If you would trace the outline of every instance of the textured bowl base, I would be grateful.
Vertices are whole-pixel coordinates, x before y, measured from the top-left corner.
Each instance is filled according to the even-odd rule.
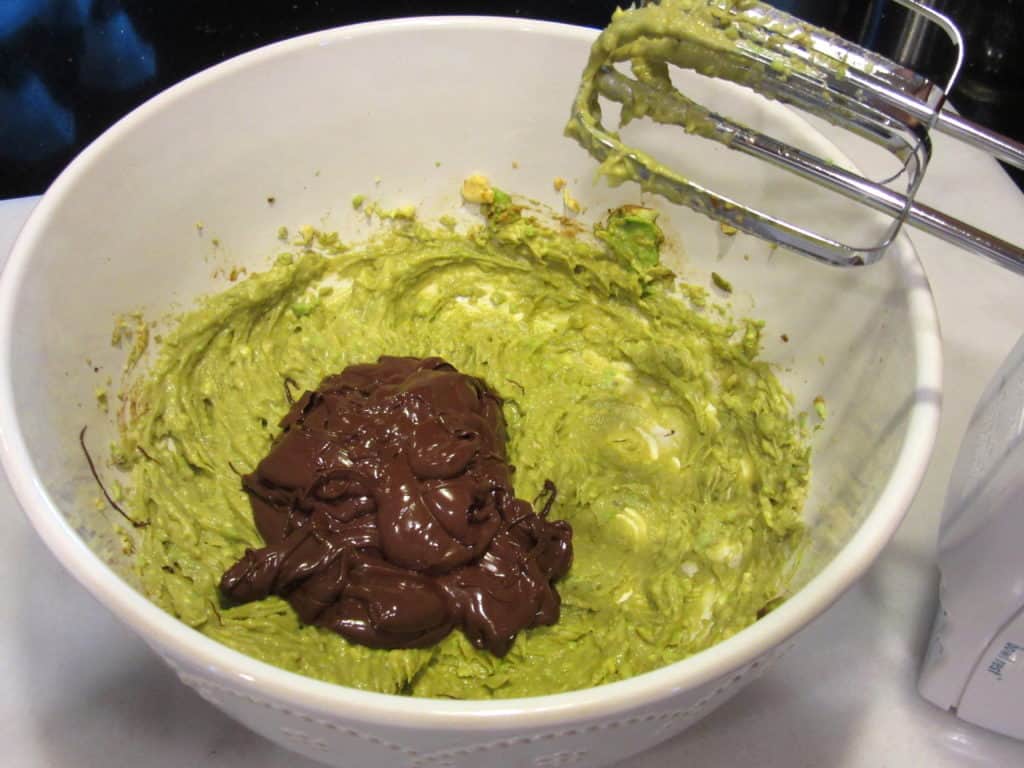
[[[649,707],[642,712],[551,730],[532,730],[479,741],[474,731],[433,731],[430,735],[418,734],[407,743],[393,742],[395,730],[375,732],[340,713],[330,720],[293,708],[284,707],[242,688],[214,682],[207,674],[191,672],[163,652],[160,657],[200,696],[234,719],[285,748],[334,768],[359,768],[363,766],[385,766],[397,768],[560,768],[565,765],[592,768],[615,765],[682,733],[762,675],[792,644],[780,647],[729,676],[694,689],[667,706]],[[420,746],[426,738],[442,746],[428,751]]]

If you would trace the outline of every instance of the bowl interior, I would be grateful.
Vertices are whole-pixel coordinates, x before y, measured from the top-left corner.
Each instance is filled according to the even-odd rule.
[[[96,488],[76,438],[84,425],[96,458],[105,457],[115,418],[98,410],[94,391],[112,377],[115,390],[126,351],[111,348],[112,319],[120,313],[143,311],[148,318],[189,306],[197,295],[227,286],[225,267],[263,268],[280,248],[276,229],[308,223],[355,238],[365,231],[364,217],[349,204],[357,192],[388,205],[415,203],[426,218],[460,208],[459,183],[469,172],[485,172],[496,185],[561,207],[551,180],[564,176],[591,221],[611,206],[643,199],[633,185],[614,189],[594,181],[595,163],[562,132],[589,46],[590,32],[555,25],[463,19],[405,22],[330,31],[272,47],[185,83],[123,121],[84,154],[41,204],[17,246],[4,286],[9,401],[4,404],[5,459],[32,517],[50,514],[48,502],[103,560],[128,579],[127,563],[111,531],[118,516],[95,505]],[[726,238],[715,223],[657,199],[643,201],[663,211],[671,264],[692,281],[708,286],[711,270],[733,281],[735,312],[766,320],[765,357],[776,363],[800,410],[812,411],[815,396],[825,396],[829,417],[814,439],[813,490],[807,513],[813,544],[797,575],[797,586],[809,583],[849,542],[878,504],[921,406],[936,406],[937,390],[928,389],[938,358],[928,358],[921,345],[936,336],[928,289],[905,240],[876,267],[842,272],[740,235]],[[787,108],[738,95],[730,114],[755,127],[768,121],[842,163],[833,147]],[[814,200],[758,173],[748,167],[749,198],[806,209]],[[691,169],[706,175],[730,162],[729,150],[707,143],[705,150],[685,158]],[[891,530],[903,512],[899,504],[877,509]],[[918,474],[927,458],[928,434],[910,465]],[[812,613],[837,596],[825,594]]]

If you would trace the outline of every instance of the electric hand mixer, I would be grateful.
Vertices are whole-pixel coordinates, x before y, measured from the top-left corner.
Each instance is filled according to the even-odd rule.
[[[645,189],[739,229],[837,266],[860,266],[879,260],[906,222],[1024,274],[1024,250],[914,201],[931,155],[930,130],[946,133],[1017,167],[1024,167],[1024,146],[942,109],[963,65],[963,35],[949,18],[916,0],[894,0],[946,33],[954,49],[952,69],[943,87],[875,53],[764,4],[747,0],[665,0],[618,13],[594,44],[566,131],[597,159],[612,180],[632,179]],[[643,152],[625,145],[617,133],[601,123],[600,97],[621,105],[623,124],[642,117],[717,141],[739,152],[767,162],[870,207],[892,219],[875,242],[858,246],[744,205],[695,182]],[[713,112],[678,91],[671,82],[669,65],[740,84],[779,102],[790,104],[867,139],[895,156],[900,171],[878,182]],[[632,78],[616,67],[624,62],[632,63]]]

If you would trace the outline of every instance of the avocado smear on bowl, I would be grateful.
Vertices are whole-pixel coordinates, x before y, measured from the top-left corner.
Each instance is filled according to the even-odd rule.
[[[584,688],[656,669],[720,642],[757,620],[783,596],[805,539],[801,515],[809,483],[810,450],[788,394],[759,355],[761,324],[709,306],[705,289],[685,284],[660,263],[661,234],[655,211],[632,206],[613,211],[589,233],[546,221],[501,190],[494,190],[482,224],[465,234],[403,218],[363,244],[341,248],[334,237],[311,238],[268,268],[206,298],[175,322],[152,365],[126,389],[114,462],[131,474],[125,505],[139,522],[136,567],[144,592],[158,605],[195,629],[239,651],[291,671],[359,689],[427,697],[476,698],[534,696]],[[574,561],[557,586],[562,603],[558,623],[521,631],[504,657],[475,648],[459,630],[427,648],[377,649],[350,642],[334,632],[300,622],[292,606],[278,595],[238,605],[225,600],[217,587],[223,573],[247,551],[263,546],[240,476],[250,474],[272,447],[291,399],[351,365],[372,362],[383,356],[438,357],[486,383],[501,399],[516,495],[535,499],[552,480],[559,490],[551,515],[572,525]]]

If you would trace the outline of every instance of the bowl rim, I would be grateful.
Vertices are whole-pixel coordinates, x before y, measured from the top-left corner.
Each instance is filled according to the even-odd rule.
[[[379,726],[504,731],[535,727],[550,728],[567,723],[614,716],[704,685],[748,665],[783,643],[833,604],[871,565],[901,523],[922,481],[937,435],[941,407],[942,353],[937,313],[928,280],[911,241],[903,234],[888,259],[896,261],[908,304],[915,350],[916,392],[904,440],[888,480],[876,504],[849,542],[826,567],[774,612],[726,640],[681,661],[624,680],[566,693],[504,700],[452,700],[416,698],[358,690],[295,674],[235,651],[194,630],[150,602],[98,558],[68,524],[38,478],[13,404],[13,339],[19,319],[14,314],[15,301],[52,212],[62,205],[81,174],[100,160],[107,149],[147,117],[189,96],[192,92],[251,65],[310,48],[412,30],[507,31],[592,43],[599,30],[554,22],[489,16],[410,17],[363,23],[310,33],[244,53],[185,79],[136,108],[95,140],[60,174],[33,211],[15,243],[0,280],[0,459],[18,500],[33,527],[59,561],[100,602],[165,657],[185,658],[212,679],[249,695],[287,702],[303,710],[344,716]]]

